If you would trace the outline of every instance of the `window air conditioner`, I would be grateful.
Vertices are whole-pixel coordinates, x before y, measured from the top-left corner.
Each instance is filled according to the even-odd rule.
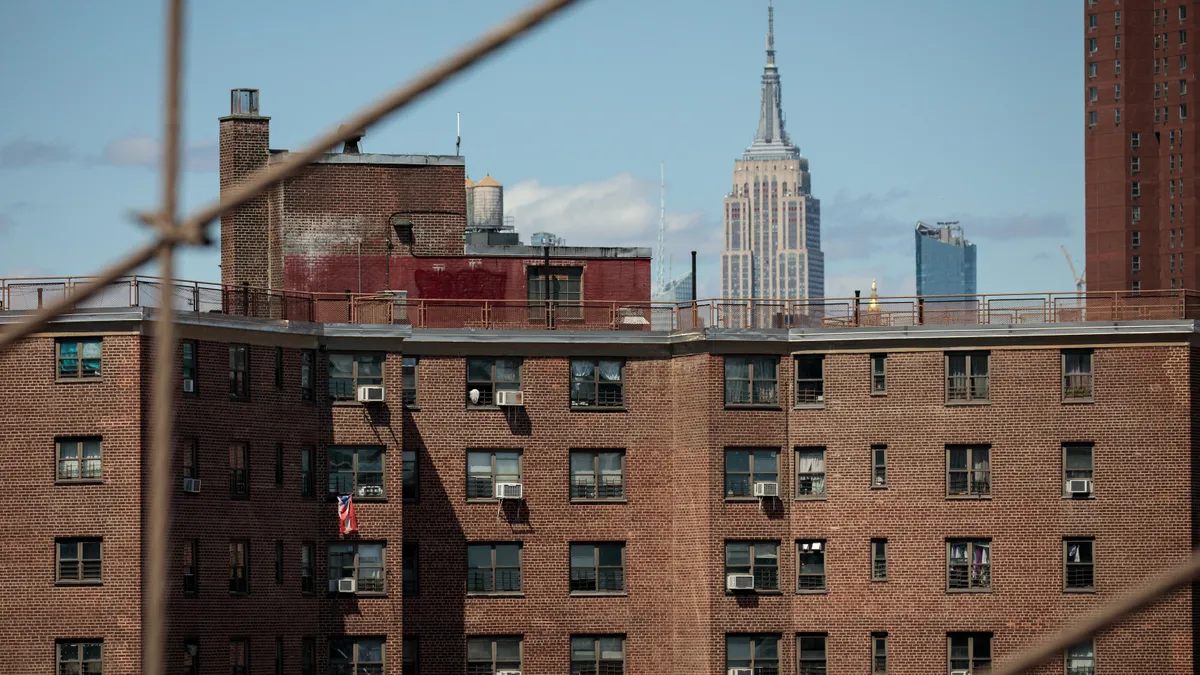
[[[382,486],[374,485],[360,485],[357,489],[358,496],[363,497],[383,497],[384,493]]]
[[[183,379],[183,393],[195,393],[195,379]]]
[[[186,493],[200,493],[201,489],[201,480],[197,478],[185,477],[183,480],[183,491]]]
[[[361,403],[382,403],[385,399],[385,389],[383,386],[371,385],[363,385],[358,387],[357,396],[357,401]]]
[[[523,406],[523,391],[517,390],[501,390],[496,392],[495,401],[498,406]]]
[[[495,675],[522,675],[522,671],[518,670],[497,670]]]
[[[727,671],[727,675],[753,675],[753,670],[750,668],[729,668]]]
[[[970,672],[967,670],[954,670],[950,672],[950,675],[970,675]]]
[[[727,580],[726,587],[727,591],[737,591],[754,590],[754,578],[752,574],[737,573],[727,574]]]
[[[1072,495],[1089,495],[1092,491],[1092,479],[1072,479],[1067,481],[1067,492]]]
[[[337,582],[337,593],[352,594],[356,593],[356,579],[352,577],[348,578],[340,578]]]
[[[494,498],[503,500],[508,499],[518,500],[523,499],[523,483],[501,482],[495,484]]]
[[[760,498],[775,498],[779,496],[779,484],[776,482],[754,482],[754,496]]]

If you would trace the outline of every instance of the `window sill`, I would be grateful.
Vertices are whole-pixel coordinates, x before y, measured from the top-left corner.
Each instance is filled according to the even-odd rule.
[[[574,499],[570,500],[570,503],[575,504],[627,504],[629,500],[625,498],[613,499]]]
[[[103,381],[103,377],[92,377],[88,378],[70,377],[63,378],[60,377],[55,380],[55,384],[79,384],[101,382]]]
[[[618,413],[628,412],[628,409],[624,405],[616,406],[581,406],[571,405],[569,409],[573,412],[580,412],[603,413],[609,412]]]
[[[723,500],[727,503],[758,503],[761,498],[750,496],[726,496]]]
[[[417,412],[421,411],[420,406],[414,405],[404,404],[403,407],[404,410]]]
[[[946,594],[990,594],[993,589],[987,588],[985,589],[946,589]]]
[[[1064,588],[1064,594],[1082,594],[1086,595],[1091,594],[1096,594],[1097,592],[1093,586],[1092,588]]]
[[[102,484],[106,481],[102,478],[98,479],[62,479],[54,481],[56,486],[81,485],[97,485]]]
[[[875,490],[887,490],[889,486],[885,484],[881,485],[871,484],[868,489]]]
[[[949,400],[945,401],[945,406],[949,407],[974,406],[984,406],[992,404],[990,400],[985,400],[981,399],[979,400],[957,400],[951,401]]]
[[[820,495],[818,496],[798,496],[794,498],[794,501],[828,501],[828,495]]]
[[[89,586],[103,586],[103,580],[94,581],[92,580],[83,580],[79,581],[67,580],[58,580],[54,583],[56,587],[66,587]]]
[[[1064,405],[1085,404],[1095,404],[1095,398],[1065,398],[1061,400]]]
[[[478,498],[472,497],[466,499],[466,503],[471,504],[495,504],[500,502],[501,500],[494,498]]]
[[[886,578],[873,578],[869,580],[872,583],[887,583],[888,579]]]
[[[389,596],[387,592],[377,593],[343,593],[331,592],[327,594],[330,598],[335,600],[340,599],[354,600],[361,599],[377,599],[381,598],[385,599]]]
[[[331,407],[365,407],[364,403],[354,400],[340,399],[331,400]]]
[[[868,394],[872,397],[886,397],[888,392],[884,391],[873,391]]]
[[[521,590],[516,592],[468,592],[466,597],[481,598],[521,598],[525,597],[525,593]]]
[[[1083,502],[1096,500],[1097,498],[1094,494],[1090,494],[1085,496],[1067,495],[1063,495],[1061,499],[1068,501],[1083,501]]]
[[[569,595],[572,597],[628,597],[628,592],[624,591],[571,591]]]
[[[818,403],[816,404],[797,404],[793,406],[793,409],[798,410],[810,410],[823,409],[827,406],[823,403]]]
[[[797,590],[796,593],[798,595],[824,595],[828,594],[828,589],[804,589],[802,590]]]
[[[726,403],[724,407],[727,410],[752,410],[775,411],[781,410],[781,407],[777,404],[736,404]]]
[[[991,500],[993,496],[989,495],[946,495],[946,500],[984,501]]]

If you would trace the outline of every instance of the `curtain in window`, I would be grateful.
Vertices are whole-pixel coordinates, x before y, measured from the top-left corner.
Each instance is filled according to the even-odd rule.
[[[749,371],[750,363],[748,359],[734,358],[726,359],[726,378],[743,379],[749,379]]]
[[[572,361],[571,365],[573,378],[590,378],[593,371],[593,362],[589,361]]]
[[[1067,557],[1069,562],[1078,563],[1082,562],[1080,547],[1078,544],[1068,544]]]
[[[502,359],[496,361],[495,366],[497,384],[504,383],[518,383],[519,379],[520,365],[518,361],[512,360]]]
[[[621,378],[621,361],[609,361],[601,360],[599,363],[599,372],[601,380],[612,381],[619,381]]]
[[[807,451],[798,453],[797,458],[797,469],[798,473],[808,473],[823,474],[825,470],[824,467],[824,453],[817,451]]]

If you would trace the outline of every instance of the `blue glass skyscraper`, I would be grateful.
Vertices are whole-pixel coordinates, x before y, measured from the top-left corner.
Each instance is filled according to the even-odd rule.
[[[964,238],[962,228],[953,223],[941,223],[936,228],[918,221],[915,229],[916,275],[916,291],[918,296],[942,296],[973,295],[977,293],[976,267],[976,246]]]

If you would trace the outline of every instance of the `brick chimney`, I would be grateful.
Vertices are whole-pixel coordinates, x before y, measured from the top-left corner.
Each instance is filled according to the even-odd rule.
[[[231,93],[230,115],[219,118],[219,142],[220,190],[223,198],[230,190],[267,164],[269,153],[269,117],[259,116],[259,91],[255,89],[233,89]],[[239,286],[246,282],[253,287],[268,287],[268,197],[262,194],[221,217],[221,244],[222,284]]]

